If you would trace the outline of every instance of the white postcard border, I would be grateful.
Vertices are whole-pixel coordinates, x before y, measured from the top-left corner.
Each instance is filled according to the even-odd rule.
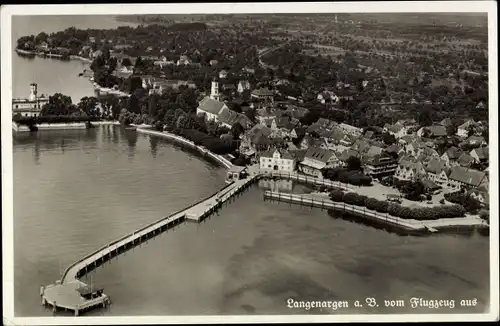
[[[489,76],[489,99],[490,137],[493,145],[498,138],[497,13],[495,1],[453,1],[373,2],[327,3],[216,3],[190,4],[106,4],[84,5],[9,5],[1,7],[1,75],[2,98],[2,190],[3,292],[4,324],[21,325],[70,325],[83,323],[90,324],[102,324],[203,323],[256,323],[260,322],[273,323],[371,321],[369,322],[418,321],[491,321],[498,320],[499,306],[499,278],[498,265],[499,240],[498,217],[498,152],[496,146],[490,147],[490,194],[492,198],[490,212],[491,219],[490,224],[490,311],[480,314],[371,315],[367,314],[353,315],[331,315],[325,316],[303,315],[284,316],[280,315],[264,316],[158,316],[132,317],[14,317],[13,297],[14,293],[13,262],[13,212],[12,145],[11,118],[12,82],[11,15],[79,15],[168,14],[253,13],[309,13],[344,12],[355,13],[426,12],[488,12]]]

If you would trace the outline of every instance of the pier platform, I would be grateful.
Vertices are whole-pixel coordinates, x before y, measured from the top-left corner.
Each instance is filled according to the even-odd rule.
[[[110,298],[99,289],[95,291],[89,291],[87,284],[79,280],[75,280],[67,283],[56,282],[56,283],[45,287],[41,286],[40,296],[41,294],[42,305],[47,306],[51,306],[54,312],[58,309],[62,309],[68,311],[73,311],[76,316],[85,311],[98,307],[105,307],[110,304]]]

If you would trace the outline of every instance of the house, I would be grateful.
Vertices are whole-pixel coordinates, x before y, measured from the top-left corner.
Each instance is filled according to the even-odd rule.
[[[234,91],[236,88],[234,84],[227,83],[222,85],[222,89],[225,91]]]
[[[363,130],[360,128],[349,125],[344,123],[340,123],[337,127],[347,134],[354,136],[359,136],[361,135]]]
[[[422,137],[427,137],[434,138],[447,136],[447,132],[446,127],[445,127],[441,125],[434,125],[432,126],[424,127],[420,128],[417,132],[417,136]]]
[[[218,64],[218,61],[216,60],[210,60],[209,63],[210,66],[213,66]]]
[[[225,70],[221,70],[219,73],[219,78],[221,79],[223,79],[227,78],[228,74],[229,73]]]
[[[273,101],[274,99],[274,93],[273,91],[266,88],[259,88],[261,89],[256,89],[251,92],[251,97],[254,98],[261,100],[269,100]]]
[[[242,93],[247,90],[250,90],[251,88],[250,82],[247,80],[240,80],[238,83],[237,89],[238,93]]]
[[[464,167],[470,167],[474,162],[474,158],[467,153],[463,152],[459,157],[457,161],[459,166]]]
[[[445,127],[445,128],[453,125],[453,123],[451,119],[450,118],[446,118],[441,121],[440,122],[439,124]]]
[[[447,164],[448,166],[452,165],[454,161],[458,160],[458,159],[462,153],[458,148],[453,146],[454,147],[450,147],[441,157]]]
[[[339,160],[344,164],[342,165],[346,165],[350,157],[355,157],[360,158],[360,153],[351,149],[347,149],[338,155]]]
[[[317,95],[317,99],[320,103],[324,104],[329,103],[335,104],[338,103],[339,99],[339,97],[335,95],[336,94],[330,91],[323,91]]]
[[[206,120],[209,121],[217,121],[219,113],[225,108],[228,106],[224,103],[211,98],[211,97],[207,96],[201,101],[200,102],[196,112],[197,112],[198,115],[203,114],[205,114]]]
[[[452,168],[449,178],[449,182],[448,187],[458,190],[462,187],[471,188],[477,188],[481,186],[487,186],[488,182],[485,172],[483,172],[465,167],[457,166]]]
[[[466,138],[469,136],[469,130],[472,128],[477,128],[478,126],[478,124],[473,120],[468,120],[457,128],[457,133],[456,133],[459,137]]]
[[[306,132],[306,129],[303,127],[295,127],[290,133],[290,137],[293,139],[301,138],[305,136]]]
[[[300,142],[299,147],[301,149],[307,149],[310,147],[316,146],[320,146],[321,144],[321,140],[315,138],[310,135],[306,134],[302,139]]]
[[[441,189],[442,187],[438,185],[433,181],[429,179],[422,179],[421,182],[426,193],[432,193],[437,190]]]
[[[431,159],[436,159],[440,157],[437,151],[431,148],[426,146],[421,146],[423,147],[419,147],[416,153],[415,157],[420,161],[425,162]]]
[[[397,122],[398,123],[392,124],[394,125],[386,124],[384,127],[384,132],[386,132],[393,136],[397,139],[402,138],[402,137],[407,135],[407,129],[404,125]]]
[[[426,175],[426,172],[423,163],[411,159],[407,157],[402,157],[399,161],[394,176],[396,178],[399,180],[414,181],[423,179]]]
[[[489,147],[480,147],[474,149],[470,152],[470,156],[473,158],[476,163],[480,163],[487,162],[489,158]]]
[[[467,144],[471,146],[482,146],[487,145],[486,141],[485,140],[484,138],[485,137],[472,135],[465,141],[466,143]]]
[[[260,168],[264,170],[271,170],[285,172],[291,172],[295,170],[296,160],[288,151],[280,150],[276,149],[272,151],[266,151],[260,155]]]
[[[370,156],[366,156],[363,164],[363,168],[364,174],[373,178],[379,178],[384,176],[393,175],[398,167],[398,161],[393,157],[389,154],[385,152],[376,155]]]
[[[182,66],[180,65],[186,66],[191,64],[192,63],[191,59],[187,56],[182,54],[177,62],[177,66]]]
[[[476,106],[475,108],[478,109],[485,109],[486,107],[486,106],[483,101],[480,101]]]
[[[158,93],[156,94],[161,94],[167,89],[172,89],[177,90],[181,87],[186,87],[194,89],[196,88],[196,84],[195,83],[190,81],[174,80],[156,80],[154,81],[153,82],[152,89],[150,89],[149,94]]]
[[[227,106],[223,106],[219,112],[217,116],[217,120],[224,126],[230,129],[234,124],[238,123],[245,129],[250,129],[253,125],[252,121],[245,115],[231,110]]]
[[[340,165],[340,161],[339,160],[333,151],[331,151],[316,147],[309,147],[307,150],[303,159],[298,165],[298,171],[299,171],[307,175],[316,176],[314,177],[322,178],[322,169],[329,167],[336,167]]]
[[[468,195],[473,198],[477,200],[484,206],[488,207],[489,205],[489,190],[487,186],[486,185],[482,185],[477,188],[469,190]]]
[[[434,182],[438,185],[443,186],[447,185],[449,176],[451,171],[446,162],[446,161],[439,159],[433,159],[425,165],[425,169],[427,173],[427,178]]]

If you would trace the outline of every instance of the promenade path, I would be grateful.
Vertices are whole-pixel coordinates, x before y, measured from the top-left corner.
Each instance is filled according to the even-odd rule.
[[[344,203],[334,202],[325,195],[316,193],[304,194],[292,194],[267,191],[263,194],[265,198],[320,208],[333,209],[340,211],[345,211],[362,217],[376,220],[385,224],[390,224],[406,230],[415,231],[429,231],[434,232],[442,228],[465,227],[486,227],[485,222],[476,216],[468,216],[457,218],[453,218],[433,220],[424,220],[404,219],[387,214],[381,213],[367,209],[363,207]]]

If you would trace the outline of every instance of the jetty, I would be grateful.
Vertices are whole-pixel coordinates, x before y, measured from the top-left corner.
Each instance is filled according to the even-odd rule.
[[[60,309],[73,311],[75,316],[86,310],[101,306],[105,307],[110,304],[110,297],[101,292],[97,293],[91,293],[81,290],[89,287],[79,279],[83,276],[117,256],[158,235],[177,226],[186,221],[199,223],[220,209],[225,202],[240,194],[259,178],[258,174],[242,179],[236,180],[225,186],[220,190],[188,207],[137,230],[105,245],[73,263],[64,272],[61,279],[50,285],[41,287],[40,293],[42,304],[51,306],[54,312]],[[81,294],[87,294],[87,298]]]
[[[457,218],[452,218],[432,220],[424,220],[404,219],[393,216],[387,213],[380,213],[363,207],[340,202],[334,202],[326,196],[322,196],[317,194],[294,194],[268,191],[264,191],[264,199],[273,200],[324,209],[331,209],[339,212],[343,212],[369,220],[392,226],[409,233],[423,233],[427,232],[434,233],[441,229],[467,227],[467,228],[474,227],[482,228],[488,226],[480,218],[472,216],[468,216]]]

